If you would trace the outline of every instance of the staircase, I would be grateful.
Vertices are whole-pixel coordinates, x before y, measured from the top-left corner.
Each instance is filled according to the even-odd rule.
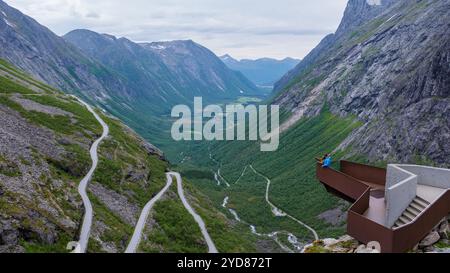
[[[405,211],[399,218],[396,223],[395,223],[393,228],[398,228],[403,226],[411,222],[429,206],[430,204],[429,202],[418,196],[416,196],[416,197],[410,205]]]

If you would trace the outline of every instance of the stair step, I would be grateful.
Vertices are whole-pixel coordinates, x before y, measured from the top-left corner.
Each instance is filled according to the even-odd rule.
[[[404,216],[401,216],[400,219],[402,221],[406,224],[410,223],[412,221],[410,220]]]
[[[412,203],[417,205],[424,209],[428,206],[427,205],[420,201],[416,199],[414,199]]]
[[[417,196],[414,200],[416,202],[425,207],[425,208],[429,206],[430,204],[430,203],[422,198],[421,198]]]
[[[414,208],[410,206],[411,207],[409,207],[405,210],[410,213],[416,217],[421,213],[421,212],[416,209],[414,209]]]
[[[421,200],[427,203],[429,203],[426,199],[422,197],[417,195],[416,198]]]
[[[421,213],[425,208],[421,206],[421,205],[414,202],[412,203],[411,203],[410,207],[411,207],[417,210]]]
[[[405,211],[403,215],[404,216],[410,220],[413,221],[416,217],[418,215],[415,215],[407,211]]]
[[[408,223],[408,221],[403,220],[402,217],[400,217],[397,222],[401,224],[402,225],[404,225]]]

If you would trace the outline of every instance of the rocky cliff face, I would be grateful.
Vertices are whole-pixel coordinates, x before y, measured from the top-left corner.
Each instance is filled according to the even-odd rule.
[[[90,165],[89,149],[93,142],[101,133],[101,127],[91,114],[74,99],[37,81],[0,59],[0,131],[0,252],[65,252],[68,242],[77,240],[83,212],[83,206],[77,190],[79,181],[88,172]],[[161,154],[116,120],[104,117],[112,129],[111,134],[101,147],[99,153],[101,159],[90,188],[96,216],[93,232],[97,235],[95,243],[89,248],[93,251],[120,251],[124,246],[121,240],[128,237],[131,229],[139,214],[141,202],[136,196],[149,194],[149,181],[152,180],[152,187],[158,187],[158,183],[163,184],[166,163],[162,159]],[[114,172],[117,184],[105,184]],[[133,151],[122,148],[124,144],[134,146]],[[123,159],[131,156],[139,161],[133,162]],[[104,228],[99,230],[98,225]]]
[[[449,165],[450,144],[450,80],[448,76],[450,72],[450,29],[448,24],[450,17],[450,3],[446,1],[414,1],[410,0],[394,1],[381,1],[381,5],[369,4],[364,0],[351,0],[347,8],[343,21],[336,33],[325,38],[317,48],[291,73],[287,75],[277,85],[278,96],[276,101],[293,113],[285,128],[294,123],[302,117],[317,115],[325,106],[336,115],[356,117],[365,124],[344,142],[340,148],[366,155],[371,161],[420,162],[424,161],[441,165]]]
[[[74,98],[36,80],[0,58],[0,253],[37,252],[41,253],[68,252],[66,248],[69,242],[78,240],[83,214],[83,204],[77,190],[80,181],[92,166],[89,150],[94,140],[102,134],[102,128],[92,114]],[[139,216],[146,203],[166,186],[166,172],[169,166],[161,152],[116,119],[96,109],[101,118],[109,125],[110,133],[101,143],[98,150],[99,162],[87,190],[92,204],[94,216],[87,252],[123,252],[128,244]],[[207,246],[195,221],[179,200],[175,184],[155,206],[149,218],[140,252],[207,252]],[[184,184],[185,193],[190,203],[208,224],[208,229],[218,242],[221,251],[240,252],[254,251],[250,240],[235,231],[224,215],[215,209],[210,200],[189,184]]]
[[[362,25],[371,20],[389,8],[393,4],[397,2],[396,0],[349,0],[342,20],[336,32],[336,35],[344,34],[354,28]]]
[[[6,60],[31,74],[38,79],[69,92],[80,92],[91,98],[105,99],[113,95],[118,95],[123,96],[129,92],[123,82],[122,79],[95,61],[87,57],[74,47],[28,16],[0,1],[0,57]]]
[[[240,74],[229,69],[209,50],[191,41],[186,41],[141,45],[128,40],[81,30],[70,33],[64,38],[59,37],[29,17],[0,0],[0,57],[25,71],[34,77],[66,92],[75,93],[94,104],[101,106],[105,110],[126,121],[128,125],[162,149],[172,149],[177,144],[170,142],[170,122],[167,117],[172,107],[178,104],[193,104],[193,96],[203,96],[206,101],[212,103],[222,102],[226,100],[233,101],[239,96],[260,94],[258,88]],[[175,151],[167,156],[174,156],[179,153]]]
[[[149,51],[159,56],[165,64],[175,76],[182,86],[188,87],[186,91],[190,90],[194,90],[194,94],[204,94],[205,98],[212,97],[224,97],[250,95],[258,95],[259,92],[257,87],[240,73],[232,70],[225,66],[217,56],[208,49],[190,40],[182,41],[160,42],[140,44]]]

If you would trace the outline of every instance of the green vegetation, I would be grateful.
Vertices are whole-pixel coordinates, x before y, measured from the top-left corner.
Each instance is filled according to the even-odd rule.
[[[260,146],[257,142],[240,142],[220,143],[212,144],[208,150],[205,145],[192,146],[191,160],[179,167],[186,173],[191,175],[193,183],[205,194],[209,196],[219,210],[225,196],[229,196],[228,208],[234,208],[243,220],[257,226],[259,232],[268,232],[284,230],[294,233],[300,240],[310,240],[312,236],[310,232],[289,219],[282,217],[274,217],[269,206],[265,201],[266,180],[249,169],[237,184],[232,183],[239,178],[245,166],[252,164],[256,170],[269,177],[272,181],[270,192],[270,201],[288,213],[310,225],[318,231],[320,236],[335,237],[344,234],[344,226],[334,227],[318,219],[317,215],[336,206],[338,199],[327,193],[321,184],[315,180],[315,162],[314,158],[328,152],[333,152],[336,148],[352,131],[361,125],[352,117],[342,118],[335,116],[325,110],[322,114],[316,117],[303,119],[294,127],[281,136],[279,151],[267,153],[259,152]],[[202,170],[206,171],[212,169],[217,170],[218,166],[208,158],[209,150],[213,152],[213,156],[222,163],[221,175],[231,184],[230,188],[221,187],[217,186],[215,181],[206,178],[206,174],[202,177],[198,174],[192,175],[193,166],[189,167],[190,162],[200,162]],[[333,159],[336,163],[343,154],[337,154]],[[239,156],[239,161],[235,160]]]
[[[450,248],[450,243],[447,242],[449,241],[446,242],[442,240],[440,241],[434,245],[437,248],[441,249],[445,249]],[[446,234],[449,235],[450,235],[450,234]]]
[[[258,103],[262,102],[262,99],[261,98],[251,97],[240,97],[237,101],[238,104],[245,104],[254,103]]]
[[[95,221],[101,222],[107,226],[107,229],[103,233],[100,238],[102,241],[107,242],[114,243],[119,251],[124,251],[127,243],[133,232],[133,226],[125,222],[122,218],[111,211],[95,196],[89,193],[89,197],[94,208],[94,217]],[[102,251],[95,239],[90,239],[88,247],[88,252],[102,252]]]
[[[116,120],[101,114],[103,120],[107,123],[110,128],[110,136],[100,145],[99,152],[100,159],[97,170],[95,172],[92,181],[98,183],[107,188],[127,197],[131,203],[136,204],[141,208],[158,192],[162,189],[165,184],[165,173],[167,166],[167,162],[163,161],[156,155],[151,155],[144,149],[142,141],[129,130],[122,125]],[[122,218],[111,211],[96,197],[90,194],[95,216],[95,220],[103,223],[109,228],[103,232],[100,238],[103,242],[113,243],[119,251],[123,251],[130,238],[134,228],[130,223],[126,223]],[[88,247],[89,252],[101,252],[102,250],[100,243],[94,240],[91,240]],[[141,174],[136,177],[130,174],[131,170],[137,174]]]
[[[205,222],[209,233],[219,251],[219,252],[234,253],[244,253],[255,252],[255,245],[259,239],[259,238],[249,233],[249,226],[242,224],[238,224],[232,225],[224,214],[220,210],[214,209],[216,203],[212,201],[212,198],[203,194],[199,191],[200,187],[195,186],[195,184],[188,179],[183,178],[185,191],[188,196],[190,196],[189,201],[192,206]]]
[[[5,95],[0,95],[0,103],[20,113],[22,117],[23,117],[32,123],[36,125],[43,126],[60,134],[68,135],[72,135],[78,132],[84,130],[79,130],[85,127],[91,129],[92,129],[89,125],[89,123],[84,123],[83,117],[77,117],[80,118],[77,122],[73,122],[73,120],[70,116],[66,115],[50,115],[45,113],[34,111],[28,111],[23,108],[20,104],[14,101],[9,97]],[[33,96],[33,100],[37,100],[37,98]],[[77,123],[84,124],[81,126],[77,124]]]
[[[6,61],[2,59],[0,59],[0,70],[4,70],[3,71],[8,73],[7,77],[11,79],[14,78],[18,79],[22,81],[28,85],[35,87],[41,90],[45,93],[50,94],[61,93],[60,91],[50,86],[38,81],[34,79],[30,76],[23,72],[19,70],[12,65]]]
[[[7,78],[8,77],[0,76],[0,93],[4,93],[8,94],[15,93],[26,94],[30,94],[37,93],[25,87],[16,83],[12,80]]]
[[[47,163],[55,167],[57,170],[58,175],[62,175],[62,171],[63,172],[73,178],[80,178],[84,176],[88,171],[91,163],[91,159],[89,155],[87,150],[85,150],[78,145],[69,145],[65,147],[66,151],[66,155],[62,158],[58,159],[47,157],[46,159]]]
[[[21,176],[21,172],[17,164],[8,160],[0,154],[0,174],[2,174],[9,177],[16,177]]]
[[[305,253],[309,254],[310,253],[330,253],[332,252],[328,250],[324,247],[323,243],[319,242],[315,242],[314,244],[305,251]]]
[[[75,230],[67,229],[58,222],[62,219],[57,219],[45,210],[39,207],[32,201],[26,199],[26,197],[19,194],[8,191],[5,191],[0,199],[0,211],[5,214],[17,219],[19,219],[20,227],[24,232],[27,232],[27,239],[21,238],[19,244],[29,253],[64,253],[68,242],[73,241],[75,237]],[[45,234],[50,233],[47,221],[56,226],[58,231],[57,237],[54,244],[43,243],[40,238],[40,234]],[[46,197],[49,202],[61,201],[57,196],[56,192],[43,188],[46,192]],[[30,213],[38,214],[42,216],[38,218],[34,217],[29,217]],[[78,219],[75,215],[72,219],[75,221]],[[76,210],[72,206],[70,210]],[[64,210],[65,214],[68,211]]]
[[[61,235],[57,240],[55,244],[42,244],[34,242],[29,242],[22,239],[20,242],[20,246],[24,247],[26,253],[67,253],[66,247],[69,242],[74,241],[74,238],[71,237],[65,233],[61,233]]]
[[[62,152],[59,157],[55,158],[36,147],[30,147],[30,156],[19,155],[18,163],[26,167],[48,165],[48,171],[40,173],[39,182],[32,185],[39,196],[47,201],[59,213],[53,214],[36,206],[36,202],[8,192],[3,194],[0,200],[0,210],[14,218],[18,218],[20,227],[30,232],[32,237],[21,240],[20,244],[29,252],[66,252],[66,244],[77,239],[77,230],[73,230],[61,223],[61,219],[69,219],[76,223],[81,223],[82,211],[75,205],[80,202],[77,187],[80,179],[89,169],[91,161],[88,151],[92,141],[102,133],[102,127],[88,110],[74,99],[37,82],[0,59],[0,69],[8,73],[8,77],[0,77],[0,103],[7,107],[16,111],[25,119],[32,124],[45,127],[54,133]],[[141,208],[167,183],[165,173],[168,168],[168,163],[162,160],[159,155],[152,154],[149,148],[144,148],[144,142],[131,131],[117,120],[99,113],[110,127],[110,136],[101,143],[99,150],[99,164],[93,178],[93,183],[97,183],[128,198],[129,202]],[[156,207],[155,213],[160,229],[152,230],[152,241],[157,248],[150,251],[179,252],[205,252],[206,248],[199,229],[191,215],[187,212],[179,199],[175,198],[164,201]],[[94,209],[94,228],[99,233],[99,241],[91,237],[88,248],[88,252],[103,252],[102,241],[114,247],[120,252],[124,250],[133,231],[134,227],[108,208],[99,198],[89,193]],[[187,186],[187,190],[195,202],[195,209],[201,214],[217,241],[219,249],[237,252],[254,251],[248,239],[241,236],[238,232],[230,230],[228,219],[222,214],[212,208],[212,204],[207,197],[201,194],[191,186]],[[26,110],[15,98],[27,99],[44,106],[49,106],[67,112],[67,115],[51,115],[41,112]],[[21,176],[19,166],[0,157],[0,173],[10,176]],[[38,234],[53,232],[58,237],[54,244],[45,244]],[[29,210],[35,211],[40,217],[24,217]],[[205,175],[195,171],[190,175]],[[36,88],[41,89],[42,93],[33,92]]]
[[[207,252],[207,248],[202,236],[201,232],[197,224],[193,218],[186,210],[177,196],[172,197],[174,198],[167,198],[158,202],[153,209],[153,219],[155,223],[147,236],[149,239],[143,242],[141,245],[142,250],[146,252],[158,252],[181,253],[203,253]],[[172,191],[176,192],[176,186],[174,183]]]
[[[73,98],[65,97],[64,100],[53,95],[29,96],[24,95],[24,98],[28,99],[41,104],[50,106],[58,108],[69,113],[73,114],[76,119],[74,126],[77,126],[82,128],[97,135],[101,134],[102,130],[101,126],[95,118],[86,108]],[[87,136],[90,138],[92,136]]]
[[[151,155],[143,148],[143,144],[141,140],[117,121],[103,115],[101,119],[105,120],[110,128],[110,137],[100,145],[100,159],[98,167],[94,175],[93,180],[112,190],[125,195],[129,197],[130,201],[135,202],[143,207],[149,201],[150,197],[158,192],[164,187],[166,178],[165,172],[169,164],[162,160],[156,155]],[[131,169],[140,173],[138,179],[131,177],[128,171]],[[129,133],[125,133],[127,129]]]

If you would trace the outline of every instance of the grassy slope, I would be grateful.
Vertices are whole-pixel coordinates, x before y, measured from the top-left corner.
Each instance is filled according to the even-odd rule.
[[[332,236],[344,233],[343,227],[332,227],[317,219],[317,215],[336,206],[338,199],[328,194],[315,179],[315,157],[334,150],[360,124],[352,118],[343,118],[337,117],[325,111],[319,116],[312,118],[304,119],[282,136],[279,150],[271,153],[261,153],[259,143],[243,142],[237,142],[210,144],[209,150],[205,144],[199,144],[193,148],[188,161],[180,167],[184,174],[190,177],[198,187],[214,201],[215,206],[220,207],[225,196],[229,196],[229,207],[235,209],[242,219],[257,226],[259,232],[269,232],[279,230],[286,230],[292,232],[300,238],[307,240],[311,239],[311,234],[296,223],[286,218],[277,218],[272,215],[269,205],[265,201],[266,181],[248,169],[237,185],[233,183],[241,174],[245,166],[251,164],[259,171],[272,179],[270,198],[273,203],[288,213],[314,227],[321,236]],[[213,171],[219,167],[208,158],[210,149],[215,159],[222,161],[222,174],[228,182],[233,185],[229,188],[217,186],[213,179]],[[192,162],[201,162],[202,168],[192,164]]]
[[[252,174],[245,175],[238,185],[233,185],[229,190],[215,185],[211,169],[217,170],[217,166],[208,159],[208,145],[213,152],[214,157],[222,162],[222,174],[229,181],[236,181],[245,165],[252,164],[258,170],[272,179],[271,201],[287,212],[313,226],[323,236],[335,236],[340,234],[344,231],[343,227],[332,227],[317,219],[317,215],[335,206],[337,199],[324,191],[323,187],[315,180],[315,166],[314,157],[333,151],[352,131],[360,125],[351,118],[341,118],[326,112],[317,117],[303,120],[282,136],[279,152],[264,154],[258,151],[258,145],[245,142],[241,143],[217,144],[210,145],[202,143],[192,144],[186,158],[188,159],[180,168],[188,175],[192,176],[193,181],[219,206],[225,196],[230,196],[229,206],[235,208],[243,219],[270,229],[288,226],[290,230],[295,231],[295,226],[273,218],[267,205],[263,199],[265,182],[259,177]],[[369,22],[345,37],[340,43],[336,44],[330,52],[293,79],[281,92],[286,92],[295,86],[303,93],[309,92],[328,76],[334,70],[335,66],[329,66],[330,70],[323,71],[319,68],[322,64],[336,59],[334,55],[347,52],[350,48],[371,38],[382,24],[384,29],[389,28],[400,20],[409,20],[409,17],[417,16],[427,4],[422,2],[413,4],[408,8],[405,16],[392,19],[387,22],[391,15]],[[368,162],[366,158],[351,151],[337,151],[334,159],[336,163],[341,157],[364,163]],[[357,78],[363,72],[361,64],[357,64],[350,72]],[[377,54],[377,48],[372,48],[366,52],[364,57],[368,58]],[[285,120],[289,113],[283,111],[281,119]],[[346,80],[349,75],[341,73],[342,80]],[[378,162],[374,165],[385,166],[386,162]]]
[[[83,137],[100,131],[100,126],[94,123],[94,118],[88,115],[88,112],[72,100],[55,91],[50,87],[37,82],[19,71],[12,68],[2,61],[0,68],[1,72],[7,75],[0,77],[0,103],[16,111],[31,124],[44,127],[53,131],[57,137],[64,137],[72,134],[76,131],[80,131],[82,136],[72,137],[76,141],[87,140]],[[36,190],[60,209],[62,214],[76,222],[80,221],[82,212],[66,199],[67,193],[76,194],[76,182],[80,177],[80,173],[84,173],[87,168],[88,153],[79,144],[61,145],[63,149],[73,157],[69,161],[48,158],[41,153],[37,147],[31,147],[33,161],[22,159],[20,163],[16,162],[15,165],[37,166],[48,165],[49,173],[41,173],[39,184],[35,185]],[[26,216],[29,211],[36,211],[48,221],[58,227],[58,241],[53,245],[48,245],[40,242],[39,238],[30,238],[20,242],[27,252],[65,252],[65,245],[76,238],[77,230],[67,229],[59,223],[61,219],[56,219],[44,209],[37,207],[35,203],[19,193],[13,192],[6,192],[0,206],[3,213],[18,219],[22,228],[39,229],[45,232],[45,226],[41,218],[34,218]],[[54,106],[72,114],[72,121],[67,123],[66,117],[61,116],[55,117],[39,112],[25,110],[21,105],[13,101],[12,96],[16,96],[22,93],[22,97],[45,105]],[[51,184],[56,179],[65,185],[65,189],[57,189]],[[34,94],[37,87],[42,93],[41,97],[27,94]],[[22,178],[22,173],[15,173],[13,177]],[[6,175],[12,177],[11,173]]]
[[[64,94],[36,81],[5,62],[0,61],[0,69],[9,76],[0,77],[0,103],[16,111],[31,124],[48,128],[58,136],[89,144],[101,134],[101,127],[92,115],[72,98]],[[127,197],[129,202],[142,207],[165,185],[165,171],[170,165],[155,155],[149,154],[142,146],[142,140],[117,120],[101,114],[110,127],[110,136],[101,145],[99,151],[100,158],[98,168],[94,175],[93,183],[99,183],[103,186]],[[160,230],[151,230],[147,243],[158,246],[158,250],[163,252],[174,251],[205,252],[207,247],[203,245],[200,231],[178,199],[164,201],[156,207],[155,219],[167,235],[161,235]],[[199,192],[186,180],[185,190],[195,209],[202,215],[220,251],[254,251],[247,239],[229,229],[230,224],[224,215],[213,209],[209,198]],[[49,185],[54,179],[63,181],[70,191],[77,196],[77,184],[90,166],[90,159],[87,146],[75,144],[61,146],[70,153],[70,157],[57,160],[47,158],[34,148],[33,156],[36,160],[48,162],[52,175],[43,175],[39,180]],[[95,196],[89,193],[94,207],[94,220],[103,222],[109,229],[99,238],[104,242],[115,244],[120,251],[124,249],[134,228],[112,211]],[[65,247],[69,241],[76,241],[78,230],[60,230],[58,241],[52,245],[45,245],[36,240],[21,241],[27,252],[65,252]],[[10,215],[23,215],[29,208],[36,207],[33,203],[12,192],[6,192],[0,202],[1,211]],[[13,101],[12,96],[17,94],[41,104],[55,107],[74,114],[71,121],[62,116],[52,116],[38,112],[25,110],[21,105]],[[77,223],[81,223],[82,212],[79,208],[71,207],[64,198],[64,193],[49,187],[41,187],[46,197],[54,199],[64,209],[64,213]],[[0,162],[5,168],[4,172],[13,177],[21,177],[20,168],[2,156]],[[129,170],[142,171],[146,177],[138,181],[131,181],[127,175]],[[91,237],[89,248],[90,252],[102,252],[100,243]],[[21,224],[38,226],[42,224],[28,220]],[[42,95],[34,96],[36,87],[42,91]],[[189,235],[180,236],[185,230],[189,226]],[[48,219],[57,225],[59,219]],[[29,164],[24,158],[23,163]],[[171,193],[176,194],[172,188]]]

